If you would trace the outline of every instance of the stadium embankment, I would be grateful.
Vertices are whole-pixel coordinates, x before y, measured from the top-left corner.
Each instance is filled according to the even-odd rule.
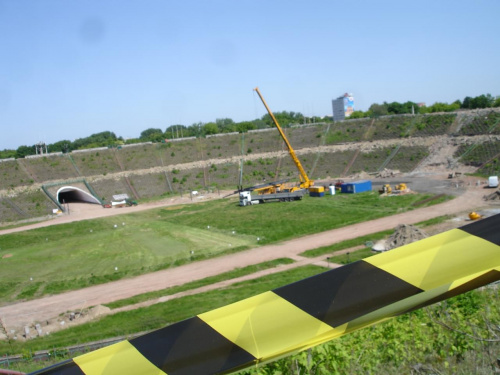
[[[101,202],[109,202],[115,194],[126,194],[135,199],[153,199],[174,194],[182,194],[192,190],[234,189],[241,183],[246,186],[279,179],[297,179],[297,171],[278,133],[273,128],[240,134],[234,133],[215,137],[187,139],[169,143],[132,145],[121,148],[103,148],[73,152],[69,154],[41,155],[35,158],[0,161],[0,222],[4,224],[49,215],[60,201],[54,188],[71,187],[65,191],[67,197],[78,200],[95,199]],[[416,172],[427,173],[439,171],[458,170],[462,172],[479,172],[485,175],[498,172],[500,151],[500,111],[489,109],[446,114],[389,116],[377,119],[350,120],[338,123],[286,128],[286,134],[310,177],[315,180],[344,178],[355,178],[363,173],[374,174],[384,169],[396,170],[402,173]],[[75,179],[86,183],[74,184]],[[44,193],[43,186],[48,187],[48,193]]]

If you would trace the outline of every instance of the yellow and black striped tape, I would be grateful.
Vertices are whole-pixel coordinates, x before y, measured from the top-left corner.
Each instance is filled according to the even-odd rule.
[[[134,339],[106,347],[40,371],[35,374],[87,375],[158,374],[181,375],[230,373],[259,363],[276,359],[330,340],[364,327],[482,286],[500,279],[500,214],[492,217],[395,249],[241,301],[166,327]]]

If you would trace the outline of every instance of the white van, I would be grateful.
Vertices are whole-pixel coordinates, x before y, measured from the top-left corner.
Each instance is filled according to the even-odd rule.
[[[490,176],[488,182],[488,187],[493,188],[494,188],[498,187],[499,183],[498,178],[498,176]]]

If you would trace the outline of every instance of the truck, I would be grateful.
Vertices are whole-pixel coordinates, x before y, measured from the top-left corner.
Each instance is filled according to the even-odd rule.
[[[274,201],[282,202],[286,202],[298,200],[301,200],[308,190],[304,189],[298,189],[300,190],[288,191],[284,191],[272,193],[267,193],[263,194],[253,193],[252,195],[252,191],[241,191],[239,194],[239,206],[245,206]]]

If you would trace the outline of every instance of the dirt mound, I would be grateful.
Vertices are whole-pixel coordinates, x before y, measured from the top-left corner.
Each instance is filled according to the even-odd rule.
[[[17,340],[27,340],[38,337],[44,336],[56,331],[91,321],[103,315],[107,315],[111,310],[107,307],[102,305],[98,305],[90,308],[85,308],[77,311],[64,313],[54,318],[41,321],[37,321],[35,320],[18,331],[11,329],[8,333],[5,328],[0,330],[0,339],[4,339],[8,337]]]
[[[349,178],[355,180],[364,180],[371,179],[372,177],[370,174],[364,171],[362,171],[356,174],[350,175]]]
[[[386,250],[390,250],[428,237],[426,233],[414,225],[400,224],[395,228],[395,232],[387,239],[386,244]]]
[[[484,196],[483,199],[486,201],[500,201],[500,190],[498,190],[490,194]]]
[[[379,178],[386,178],[393,177],[400,174],[401,172],[398,170],[393,170],[385,168],[382,171],[378,172],[377,171],[376,177]]]

